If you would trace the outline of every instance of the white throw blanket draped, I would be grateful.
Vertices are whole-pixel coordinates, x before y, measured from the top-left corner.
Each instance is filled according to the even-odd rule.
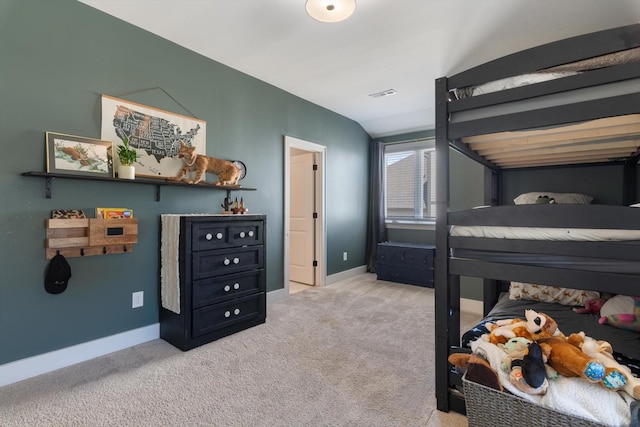
[[[180,215],[161,215],[162,232],[161,241],[161,297],[162,307],[174,312],[180,315],[179,257],[180,219]]]
[[[630,422],[630,404],[634,399],[625,392],[621,391],[616,392],[607,390],[598,384],[591,383],[581,378],[571,378],[560,376],[556,379],[549,379],[549,387],[546,394],[542,396],[526,394],[515,387],[509,380],[509,373],[502,371],[501,363],[507,354],[497,346],[481,339],[471,342],[471,347],[474,353],[478,353],[484,355],[498,375],[504,388],[513,394],[535,403],[558,411],[611,426],[628,426]]]

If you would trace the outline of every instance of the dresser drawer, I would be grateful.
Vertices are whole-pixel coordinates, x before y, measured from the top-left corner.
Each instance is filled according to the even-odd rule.
[[[236,324],[256,318],[265,316],[266,306],[265,293],[260,293],[250,296],[236,299],[227,302],[216,304],[193,310],[192,325],[192,337],[196,337]]]
[[[234,222],[204,222],[192,224],[191,233],[192,251],[198,251],[237,246],[257,245],[263,243],[263,235],[264,233],[262,221],[236,221]]]
[[[192,255],[192,276],[193,280],[198,280],[206,278],[234,273],[243,271],[260,269],[264,267],[263,246],[251,246],[239,248],[215,250],[200,252],[194,252]]]
[[[194,309],[235,298],[253,294],[264,291],[265,281],[264,269],[255,271],[219,276],[202,280],[194,281],[192,295],[193,301],[192,305]]]
[[[160,337],[180,349],[186,351],[266,322],[266,216],[257,214],[235,215],[184,215],[168,214],[162,216],[161,286]],[[179,280],[175,280],[175,272],[179,272]],[[171,246],[165,251],[165,242]]]

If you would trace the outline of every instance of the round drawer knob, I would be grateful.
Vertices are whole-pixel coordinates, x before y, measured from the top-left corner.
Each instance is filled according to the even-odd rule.
[[[254,232],[253,231],[249,231],[248,234],[249,237],[253,237],[254,236]]]
[[[223,238],[223,234],[220,232],[219,231],[216,235],[216,237],[219,241],[220,240]]]
[[[226,318],[230,317],[231,314],[230,311],[226,311],[224,315],[225,315]]]
[[[240,288],[240,284],[239,283],[235,283],[233,287],[234,287],[235,290],[238,290]]]
[[[240,309],[236,308],[234,311],[234,315],[236,315],[240,314]]]
[[[205,236],[206,241],[207,240],[211,240],[213,237],[211,233],[207,233]]]
[[[231,261],[229,260],[231,259],[225,258],[223,262],[225,266],[226,265],[230,265]]]
[[[238,259],[237,257],[233,259],[233,263],[236,264],[238,264],[240,262],[239,257]]]
[[[225,285],[224,287],[224,291],[227,292],[229,292],[231,288],[229,285]]]
[[[239,238],[244,238],[246,235],[244,231],[242,232],[240,232],[239,236],[241,237]]]

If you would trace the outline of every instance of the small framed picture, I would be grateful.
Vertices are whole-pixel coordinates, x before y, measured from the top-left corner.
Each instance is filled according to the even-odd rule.
[[[46,132],[46,159],[47,173],[60,173],[76,175],[105,177],[114,178],[113,168],[112,142],[108,141],[51,132]]]

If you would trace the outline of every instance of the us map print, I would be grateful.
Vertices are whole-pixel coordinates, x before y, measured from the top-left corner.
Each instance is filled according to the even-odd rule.
[[[157,109],[106,95],[102,95],[102,114],[101,139],[113,141],[115,153],[126,137],[130,145],[136,149],[138,156],[136,164],[136,175],[154,177],[168,177],[175,176],[183,165],[182,161],[177,155],[181,140],[191,146],[196,146],[196,153],[206,153],[206,122],[201,120]],[[117,155],[114,159],[117,163]]]

